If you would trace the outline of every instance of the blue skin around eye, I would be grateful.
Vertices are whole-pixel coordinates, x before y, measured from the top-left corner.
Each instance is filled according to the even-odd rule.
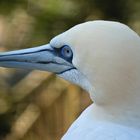
[[[55,48],[56,52],[58,56],[62,58],[71,63],[72,63],[73,53],[71,49],[68,45],[65,45],[60,48],[56,48],[58,49]],[[68,49],[69,51],[69,53],[71,53],[69,56],[67,55],[65,49]]]
[[[72,52],[69,46],[64,46],[63,48],[62,46],[61,53],[64,57],[70,58],[72,56]],[[68,51],[68,52],[67,53],[67,51]]]
[[[65,46],[61,47],[61,57],[62,57],[66,60],[70,62],[72,61],[72,58],[73,54],[71,48],[67,45],[63,45]],[[68,49],[69,53],[68,55],[67,51]]]

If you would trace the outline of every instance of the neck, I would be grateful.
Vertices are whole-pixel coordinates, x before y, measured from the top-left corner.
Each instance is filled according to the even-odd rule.
[[[59,76],[71,82],[81,86],[84,89],[90,93],[91,98],[94,102],[93,113],[95,118],[99,120],[107,120],[112,122],[116,122],[121,124],[128,125],[135,127],[139,127],[140,128],[140,102],[139,88],[140,88],[139,84],[136,84],[137,83],[140,83],[140,82],[137,81],[134,86],[131,82],[129,84],[128,80],[126,85],[126,81],[116,83],[117,79],[112,82],[104,82],[103,80],[95,81],[90,80],[90,77],[86,78],[82,73],[76,70],[71,70],[71,71],[60,74]],[[90,84],[93,83],[95,83],[94,84]],[[92,85],[96,86],[94,87]]]
[[[140,76],[139,74],[140,68],[137,64],[139,63],[137,62],[132,65],[132,66],[125,64],[121,64],[122,61],[119,61],[120,63],[110,63],[112,64],[108,65],[105,63],[98,63],[98,65],[94,62],[95,67],[94,68],[93,67],[91,73],[87,68],[83,71],[88,75],[94,75],[94,79],[92,76],[88,76],[87,78],[91,84],[89,85],[93,85],[91,87],[87,89],[90,94],[91,98],[94,102],[97,109],[96,110],[97,119],[98,118],[104,119],[116,122],[117,121],[121,123],[119,124],[131,125],[129,126],[139,127],[140,129],[140,92],[139,94],[140,88]],[[133,60],[128,60],[129,62]],[[138,58],[137,61],[139,60]]]
[[[132,109],[131,109],[124,110],[124,108],[118,109],[121,107],[113,108],[115,107],[103,106],[97,105],[96,102],[93,106],[93,111],[92,115],[93,113],[93,118],[100,121],[107,121],[112,123],[116,123],[127,127],[127,126],[135,128],[140,128],[140,115],[137,111],[137,109],[135,109],[135,111]]]
[[[133,90],[133,93],[131,92],[132,90],[128,89],[130,90],[129,92],[121,91],[114,90],[114,92],[110,92],[106,89],[107,90],[103,89],[104,93],[98,90],[96,92],[94,89],[90,88],[93,91],[88,91],[92,94],[90,94],[91,98],[94,102],[93,112],[94,116],[96,119],[105,121],[107,120],[114,123],[118,123],[122,124],[126,126],[130,126],[136,128],[140,128],[140,96],[138,91]],[[103,96],[104,95],[106,96]]]

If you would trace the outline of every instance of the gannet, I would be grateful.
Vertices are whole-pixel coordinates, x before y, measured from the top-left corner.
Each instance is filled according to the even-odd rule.
[[[71,126],[61,140],[140,140],[140,39],[139,35],[127,26],[121,23],[109,21],[96,20],[98,21],[90,21],[77,25],[65,32],[53,38],[50,43],[39,47],[32,48],[14,51],[6,52],[0,54],[0,66],[3,67],[18,68],[31,69],[35,69],[52,72],[69,81],[80,86],[84,89],[89,92],[90,96],[94,103],[87,108]]]

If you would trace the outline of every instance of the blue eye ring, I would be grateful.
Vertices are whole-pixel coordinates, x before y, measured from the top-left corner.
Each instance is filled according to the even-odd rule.
[[[61,56],[66,59],[69,60],[67,59],[72,59],[73,55],[73,53],[71,49],[68,45],[65,45],[61,47]]]

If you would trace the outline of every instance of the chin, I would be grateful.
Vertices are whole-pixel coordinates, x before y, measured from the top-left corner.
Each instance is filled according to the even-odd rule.
[[[87,78],[83,73],[76,69],[73,69],[66,71],[60,74],[58,74],[58,76],[70,82],[79,86],[85,90],[90,93],[93,88],[91,84]]]
[[[74,84],[76,84],[80,86],[79,83],[80,83],[80,79],[81,75],[80,77],[81,73],[76,69],[72,69],[67,71],[66,71],[60,74],[58,74],[58,76]]]

